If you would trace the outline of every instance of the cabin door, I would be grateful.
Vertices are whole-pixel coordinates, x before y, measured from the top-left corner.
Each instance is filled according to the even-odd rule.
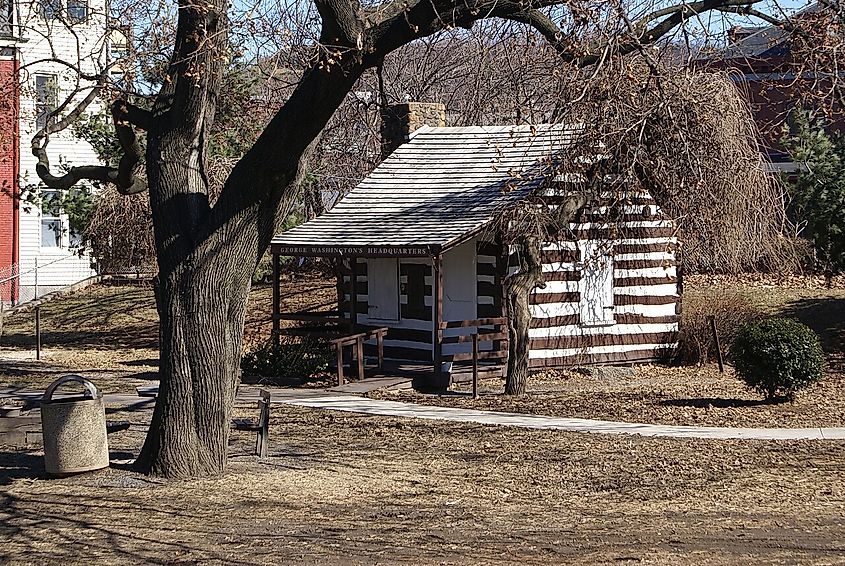
[[[368,306],[368,319],[380,321],[395,321],[399,319],[399,281],[398,260],[391,258],[369,258],[367,262]]]
[[[581,250],[581,277],[579,286],[580,296],[580,321],[582,325],[605,325],[614,323],[614,309],[613,282],[614,270],[612,249],[608,242],[596,241],[582,241],[579,246]]]
[[[477,319],[477,293],[476,242],[472,240],[446,252],[443,256],[443,321],[448,322],[452,321],[473,320]],[[465,342],[456,344],[445,344],[442,352],[447,355],[471,352],[471,342]],[[472,328],[448,329],[445,336],[468,335],[474,331]]]

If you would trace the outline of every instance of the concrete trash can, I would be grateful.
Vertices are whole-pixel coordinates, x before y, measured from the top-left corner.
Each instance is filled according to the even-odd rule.
[[[106,425],[105,409],[102,395],[90,381],[78,375],[67,375],[53,382],[44,393],[41,405],[42,429],[46,472],[51,475],[60,476],[101,469],[109,466],[109,456]],[[60,386],[72,382],[82,384],[85,388],[85,394],[66,398],[53,399],[53,395]]]

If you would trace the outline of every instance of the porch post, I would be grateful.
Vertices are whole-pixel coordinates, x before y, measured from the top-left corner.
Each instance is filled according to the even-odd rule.
[[[435,384],[440,387],[442,376],[442,346],[443,332],[440,325],[443,321],[443,288],[442,259],[440,254],[433,257],[434,293],[433,315],[434,333],[433,371]]]
[[[272,252],[272,339],[274,344],[280,345],[280,257],[278,253]]]
[[[350,331],[354,332],[357,325],[357,287],[358,265],[358,257],[352,257],[350,261],[351,272],[350,281]]]

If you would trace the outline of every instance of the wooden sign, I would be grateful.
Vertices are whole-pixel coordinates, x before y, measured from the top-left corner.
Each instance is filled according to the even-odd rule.
[[[420,246],[335,246],[271,244],[271,253],[281,255],[303,257],[430,257],[438,253],[437,246],[424,245]]]

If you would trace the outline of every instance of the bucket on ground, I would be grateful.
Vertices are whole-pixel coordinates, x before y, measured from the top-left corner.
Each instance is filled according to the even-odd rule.
[[[41,405],[42,427],[45,467],[48,474],[60,476],[101,469],[109,466],[109,457],[106,425],[105,408],[101,392],[89,380],[77,375],[67,375],[53,382],[44,393]],[[70,383],[81,384],[85,389],[84,394],[68,397],[52,399],[57,388]]]

